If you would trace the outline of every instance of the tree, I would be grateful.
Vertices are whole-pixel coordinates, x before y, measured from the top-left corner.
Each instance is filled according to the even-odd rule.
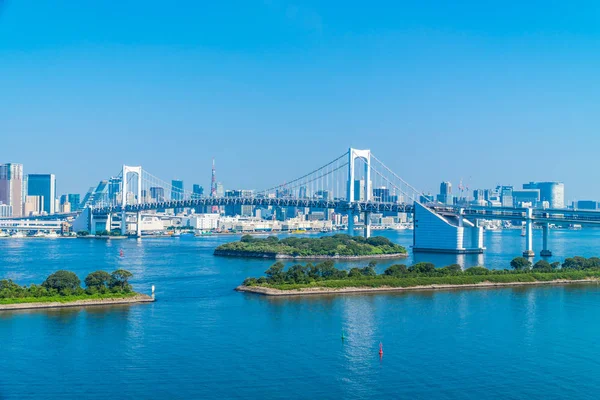
[[[356,267],[354,267],[350,269],[348,273],[348,277],[353,278],[361,277],[362,275],[361,269]]]
[[[254,238],[250,235],[246,234],[241,237],[240,241],[246,243],[250,243],[252,242]]]
[[[127,281],[134,275],[128,271],[123,269],[119,269],[111,273],[110,287],[119,289],[123,291],[131,290],[131,287]]]
[[[86,285],[86,287],[100,289],[104,287],[105,288],[109,286],[111,282],[111,275],[104,271],[99,270],[91,273],[86,277],[84,281]]]
[[[412,272],[423,274],[427,274],[431,273],[435,271],[435,265],[432,263],[426,262],[422,262],[420,263],[414,264],[413,266],[409,267],[409,271]]]
[[[286,281],[293,283],[309,283],[310,280],[307,274],[308,268],[300,264],[298,264],[289,268],[285,275]]]
[[[575,256],[575,257],[565,259],[565,260],[562,265],[563,270],[564,269],[574,269],[579,270],[584,269],[587,263],[587,259],[583,257],[579,256]]]
[[[561,267],[561,263],[557,261],[556,262],[552,262],[551,264],[551,268],[554,270],[556,270],[560,268]]]
[[[548,261],[544,260],[539,260],[533,265],[533,269],[534,271],[543,272],[550,272],[552,271],[552,267],[550,263]]]
[[[78,288],[80,288],[80,280],[75,273],[68,271],[64,270],[60,270],[47,277],[47,279],[41,285],[47,289],[54,289],[61,293],[66,293],[74,291]]]
[[[279,262],[274,263],[269,269],[265,271],[266,276],[269,283],[281,283],[284,279],[284,272],[283,274],[284,265],[282,262],[278,261]]]
[[[465,269],[464,274],[469,275],[486,275],[491,272],[487,268],[480,266],[474,266],[476,267],[472,267]]]
[[[406,265],[400,264],[394,264],[386,269],[383,274],[387,276],[400,277],[408,273],[408,269],[407,269]]]
[[[453,264],[449,265],[439,269],[438,271],[443,273],[445,274],[454,275],[462,273],[462,267],[458,264]]]
[[[373,265],[372,266],[371,263],[369,265],[361,269],[361,274],[364,276],[368,276],[372,277],[377,275]]]
[[[515,257],[510,263],[511,267],[516,270],[521,271],[521,270],[530,269],[532,265],[531,260],[530,262],[527,258],[521,257]]]

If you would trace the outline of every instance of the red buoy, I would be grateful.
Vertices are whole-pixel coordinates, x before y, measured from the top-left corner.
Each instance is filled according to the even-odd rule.
[[[124,253],[122,249],[120,249],[120,254],[119,252],[120,256],[120,257],[124,257]]]
[[[381,358],[383,355],[383,350],[382,343],[380,343],[379,348],[379,354]]]

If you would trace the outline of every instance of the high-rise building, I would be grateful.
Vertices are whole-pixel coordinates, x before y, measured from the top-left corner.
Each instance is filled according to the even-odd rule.
[[[513,207],[513,186],[497,186],[496,191],[499,194],[501,206],[504,207]]]
[[[23,213],[24,216],[33,216],[42,214],[44,205],[44,196],[33,195],[29,195],[25,197]]]
[[[71,211],[77,211],[81,210],[81,207],[80,194],[67,194],[67,201],[70,203]]]
[[[438,202],[440,202],[444,204],[453,204],[452,188],[452,184],[450,182],[446,181],[440,184],[440,192],[438,196],[437,197]]]
[[[164,188],[160,187],[151,187],[150,190],[150,197],[152,201],[157,202],[161,202],[165,201],[165,195]]]
[[[172,180],[171,186],[172,184],[171,200],[180,201],[180,200],[184,200],[184,182],[181,180]],[[176,215],[181,213],[182,211],[183,213],[183,208],[175,208],[174,211]]]
[[[540,189],[525,189],[521,190],[513,190],[513,207],[522,207],[527,204],[529,204],[533,207],[537,207],[540,201]]]
[[[29,174],[28,177],[27,192],[27,196],[41,196],[43,201],[42,206],[42,211],[48,214],[55,214],[56,184],[55,174]]]
[[[223,184],[220,182],[219,181],[216,185],[216,197],[222,198],[225,194],[225,190]]]
[[[193,195],[192,195],[194,199],[198,199],[203,197],[204,189],[201,185],[197,184],[193,184],[193,189],[192,191]]]
[[[540,189],[540,202],[548,202],[550,208],[559,209],[565,208],[565,204],[564,185],[562,182],[530,182],[523,185],[523,189]]]
[[[365,180],[361,179],[362,180],[355,180],[354,183],[354,201],[365,201]]]
[[[225,216],[243,216],[248,217],[253,215],[253,205],[230,204],[225,206]],[[250,190],[226,190],[225,193],[225,197],[230,198],[243,198],[252,197],[254,191]]]
[[[11,206],[12,208],[12,215],[10,216],[18,217],[22,216],[24,191],[23,180],[24,182],[23,168],[23,164],[9,163],[8,164],[0,165],[0,203]]]
[[[475,189],[473,192],[473,197],[475,201],[485,200],[484,199],[484,190],[482,189]]]
[[[0,217],[4,218],[7,217],[11,217],[12,215],[12,206],[11,206],[7,204],[0,203]]]
[[[109,179],[108,188],[108,197],[110,201],[115,205],[118,200],[118,198],[121,191],[121,187],[122,179],[119,177],[113,177]]]
[[[307,194],[307,190],[306,186],[301,186],[299,189],[299,198],[303,199],[308,197]]]

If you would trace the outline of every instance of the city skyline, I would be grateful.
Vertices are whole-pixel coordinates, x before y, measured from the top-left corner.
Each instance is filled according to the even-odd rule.
[[[0,107],[2,137],[1,162],[22,162],[30,173],[55,173],[62,192],[84,192],[89,185],[119,170],[121,164],[140,165],[162,176],[207,185],[212,156],[218,161],[219,180],[235,188],[266,187],[289,179],[348,147],[370,148],[417,188],[434,193],[439,181],[469,179],[474,188],[529,181],[563,181],[568,188],[567,198],[600,198],[600,188],[588,184],[600,138],[594,130],[600,122],[595,110],[600,94],[596,70],[600,63],[597,40],[599,28],[586,7],[565,4],[561,13],[531,4],[521,5],[517,14],[502,6],[470,2],[430,8],[426,5],[386,3],[380,7],[365,8],[345,3],[298,5],[284,1],[249,3],[240,9],[222,4],[185,3],[185,9],[154,2],[131,2],[115,8],[112,4],[83,4],[72,8],[70,2],[6,2],[0,18],[0,85],[3,89]]]

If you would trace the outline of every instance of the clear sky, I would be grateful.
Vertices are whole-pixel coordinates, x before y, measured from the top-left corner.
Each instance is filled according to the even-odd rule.
[[[598,155],[600,148],[600,4],[596,1],[374,1],[182,1],[5,0],[0,16],[0,162],[22,162],[29,173],[55,172],[59,192],[83,192],[99,180],[118,173],[121,164],[138,165],[166,180],[176,178],[209,186],[211,158],[216,157],[218,179],[228,188],[264,188],[303,174],[343,153],[348,147],[367,148],[407,181],[425,191],[437,191],[441,180],[470,182],[470,188],[508,184],[519,185],[530,180],[564,180],[568,199],[600,198]]]

